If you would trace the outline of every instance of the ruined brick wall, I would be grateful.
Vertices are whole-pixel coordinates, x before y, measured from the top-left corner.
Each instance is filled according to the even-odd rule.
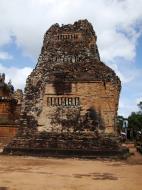
[[[3,145],[6,144],[16,135],[18,127],[18,122],[17,124],[16,120],[19,120],[20,116],[21,108],[21,103],[17,100],[22,101],[22,99],[19,100],[19,98],[19,97],[21,93],[23,91],[19,90],[14,92],[14,89],[10,82],[8,83],[9,84],[5,83],[5,74],[0,74],[0,144],[2,143]],[[19,95],[18,97],[18,93]]]
[[[70,113],[71,113],[74,114],[77,109],[80,116],[80,119],[84,119],[84,117],[88,112],[89,109],[93,109],[100,118],[95,118],[99,123],[98,119],[101,119],[101,125],[105,126],[106,133],[107,132],[112,132],[114,131],[115,121],[117,111],[118,103],[117,99],[119,98],[118,95],[118,90],[115,85],[108,83],[104,86],[104,82],[80,82],[78,83],[73,83],[71,84],[72,88],[72,92],[69,94],[56,95],[55,91],[53,84],[47,84],[45,94],[43,100],[43,109],[38,119],[39,125],[39,129],[44,130],[42,129],[49,131],[58,129],[59,131],[61,130],[60,125],[60,123],[56,118],[60,112],[62,113],[62,117],[64,121],[68,119],[65,116],[67,112],[68,109]],[[62,108],[57,114],[55,118],[55,113],[57,109]],[[67,130],[69,128],[67,127],[63,129]],[[76,122],[80,122],[77,119]],[[66,126],[69,126],[68,122]],[[52,100],[52,105],[51,103]],[[72,112],[73,109],[73,113]]]
[[[52,25],[46,33],[45,33],[43,45],[36,67],[28,78],[26,84],[23,111],[33,117],[37,122],[39,131],[54,131],[58,132],[65,131],[94,131],[96,127],[109,133],[114,132],[115,120],[117,113],[120,89],[121,89],[121,84],[119,79],[113,70],[100,61],[100,57],[96,42],[97,38],[92,26],[87,20],[80,20],[71,25],[64,25],[60,27],[58,24]]]

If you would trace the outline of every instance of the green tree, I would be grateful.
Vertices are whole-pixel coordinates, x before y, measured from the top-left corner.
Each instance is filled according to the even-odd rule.
[[[135,135],[137,134],[137,131],[142,131],[142,102],[141,102],[137,105],[139,109],[139,111],[137,112],[132,112],[130,116],[128,118],[128,127],[132,129]]]
[[[142,116],[141,112],[132,112],[130,116],[128,118],[128,127],[133,129],[133,131],[136,131],[134,132],[142,130]]]
[[[137,104],[137,105],[139,109],[139,113],[142,114],[142,101],[139,102],[141,103]]]

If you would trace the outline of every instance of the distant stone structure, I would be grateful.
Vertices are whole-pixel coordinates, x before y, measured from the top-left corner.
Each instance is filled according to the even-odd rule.
[[[16,98],[14,97],[16,92],[15,93],[14,88],[12,85],[10,80],[8,84],[6,83],[5,82],[5,74],[3,73],[1,74],[0,75],[0,143],[4,143],[4,144],[8,142],[16,135],[18,125],[16,124],[16,120],[18,120],[20,116],[20,114],[21,102],[18,102],[18,98]]]
[[[36,67],[29,76],[26,83],[23,110],[23,116],[21,120],[21,127],[18,135],[5,150],[8,152],[24,151],[26,152],[30,151],[39,152],[46,149],[48,156],[51,152],[51,156],[61,150],[62,154],[79,154],[74,151],[76,150],[80,154],[93,154],[92,151],[106,152],[111,150],[116,152],[119,148],[118,144],[112,140],[103,138],[108,134],[111,135],[115,135],[115,127],[121,84],[120,79],[116,76],[115,72],[102,62],[101,62],[99,53],[96,42],[97,38],[92,26],[87,20],[80,20],[72,24],[59,26],[59,24],[53,24],[45,34],[43,45]]]

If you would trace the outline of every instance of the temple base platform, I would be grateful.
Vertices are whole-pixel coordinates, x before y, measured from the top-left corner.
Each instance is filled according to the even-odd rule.
[[[116,137],[99,136],[87,134],[72,134],[44,133],[42,134],[37,134],[33,137],[32,138],[28,137],[29,138],[20,137],[14,138],[11,142],[11,143],[6,146],[3,151],[3,154],[18,155],[42,156],[53,157],[60,157],[65,158],[69,157],[88,158],[100,158],[98,157],[105,158],[127,158],[129,155],[129,149],[120,145],[115,138]]]

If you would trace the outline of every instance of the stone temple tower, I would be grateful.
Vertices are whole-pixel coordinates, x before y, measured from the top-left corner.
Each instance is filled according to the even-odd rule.
[[[114,133],[121,84],[119,79],[113,70],[101,62],[99,53],[96,42],[97,38],[92,26],[87,20],[80,20],[71,25],[67,25],[59,26],[58,24],[52,25],[46,33],[45,33],[43,45],[36,67],[28,78],[25,91],[25,111],[28,115],[32,115],[37,122],[37,126],[39,131],[71,131],[78,130],[89,131],[93,131],[97,128],[103,130],[107,133]]]
[[[37,65],[27,79],[25,90],[23,105],[23,115],[21,119],[21,126],[16,138],[6,147],[4,151],[13,153],[28,154],[61,155],[86,156],[120,154],[120,155],[127,152],[127,150],[124,151],[114,139],[115,129],[115,125],[117,113],[121,83],[113,70],[101,62],[99,53],[96,42],[97,38],[92,26],[87,20],[80,20],[72,24],[59,26],[59,24],[52,25],[45,34],[43,44]],[[113,135],[113,139],[109,137]]]

